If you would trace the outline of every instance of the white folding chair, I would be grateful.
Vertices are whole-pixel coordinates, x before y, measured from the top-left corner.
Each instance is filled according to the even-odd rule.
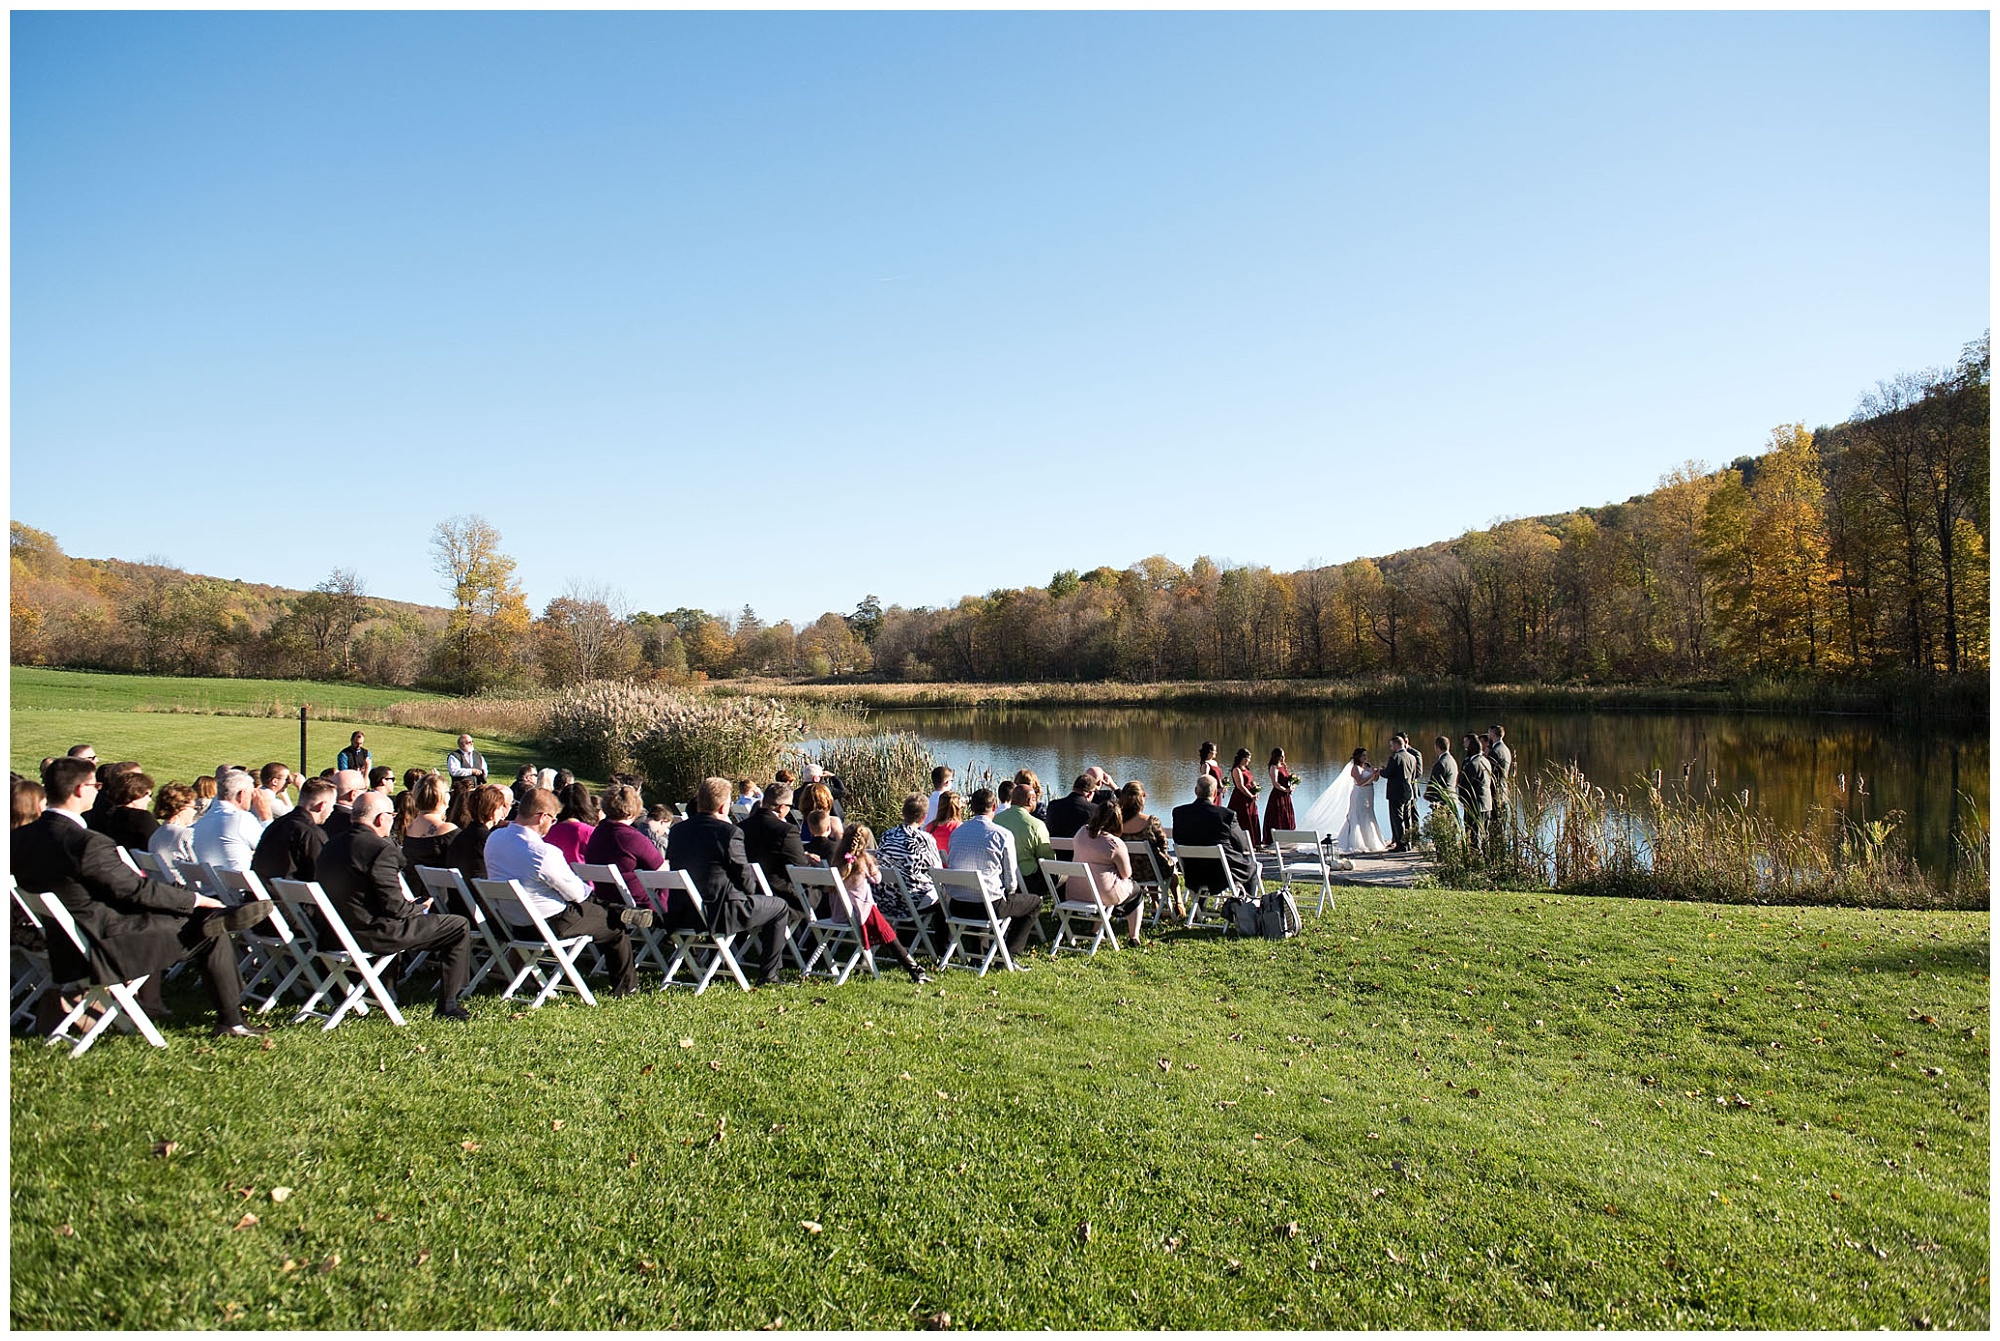
[[[1149,842],[1143,838],[1123,840],[1130,861],[1135,887],[1145,892],[1152,907],[1151,928],[1157,930],[1167,910],[1172,888],[1170,872],[1165,863],[1157,858]]]
[[[1051,837],[1050,845],[1060,860],[1072,860],[1076,843],[1076,838],[1072,837]]]
[[[789,913],[792,906],[788,900],[787,904],[788,912],[782,935],[783,947],[782,952],[789,957],[802,976],[807,972],[808,959],[798,941]],[[754,861],[746,865],[750,888],[746,891],[753,896],[777,898],[762,867]]]
[[[167,863],[150,852],[136,850],[131,853],[131,860],[142,875],[163,883],[179,885],[185,883],[181,875]]]
[[[300,976],[292,946],[293,936],[281,910],[276,910],[265,922],[240,933],[247,952],[239,971],[243,982],[242,1002],[249,1003],[261,985],[269,983],[272,989],[257,1010],[260,1014],[268,1012]],[[268,901],[271,897],[255,872],[210,868],[215,882],[233,895],[235,902]]]
[[[825,913],[815,918],[810,925],[817,941],[813,954],[801,971],[801,977],[811,976],[823,956],[829,966],[825,972],[838,985],[844,984],[858,963],[865,961],[873,976],[879,980],[880,974],[871,949],[867,947],[846,890],[836,875],[829,868],[788,866],[785,871],[799,890],[817,887],[826,890]]]
[[[1077,923],[1084,924],[1095,933],[1087,953],[1093,956],[1107,938],[1114,952],[1121,948],[1111,918],[1111,909],[1094,898],[1087,902],[1072,900],[1060,893],[1054,907],[1059,926],[1050,945],[1050,957],[1055,958],[1066,943],[1073,949],[1082,948]],[[1095,885],[1091,868],[1087,863],[1074,861],[1044,860],[1040,868],[1049,873],[1051,881],[1059,891],[1065,888],[1068,877],[1075,876]]]
[[[1321,886],[1320,899],[1316,914],[1321,914],[1333,899],[1328,851],[1324,845],[1325,835],[1310,829],[1272,830],[1270,837],[1276,853],[1279,882],[1285,884],[1298,883],[1302,877],[1307,880],[1317,878]],[[1301,851],[1310,854],[1302,860]],[[1288,849],[1293,859],[1287,862]]]
[[[312,958],[325,973],[299,1012],[297,1021],[323,1017],[322,1031],[333,1029],[350,1011],[358,1016],[368,1014],[371,994],[394,1025],[401,1028],[406,1022],[382,977],[393,961],[397,952],[371,953],[360,948],[342,917],[318,883],[275,878],[270,888],[289,924],[312,930],[312,914],[316,913],[336,944],[328,947],[314,934]],[[338,1004],[330,1013],[320,1006],[336,992],[343,993]]]
[[[897,931],[898,937],[910,950],[913,955],[921,954],[935,961],[940,957],[932,933],[932,922],[925,909],[918,908],[907,881],[900,870],[885,864],[881,868],[884,889],[892,896],[890,901],[878,903],[885,917]],[[898,906],[907,911],[900,913],[890,911]]]
[[[656,917],[653,926],[625,928],[635,944],[635,966],[643,966],[650,962],[664,974],[666,963],[663,947],[665,943],[664,920]],[[626,909],[638,909],[650,907],[636,898],[616,866],[603,864],[571,863],[571,869],[580,878],[593,884],[609,884],[617,891]]]
[[[976,872],[931,867],[930,874],[945,905],[945,923],[950,943],[939,963],[939,968],[956,967],[972,970],[973,949],[966,940],[986,942],[984,952],[976,969],[977,976],[984,977],[997,957],[1008,971],[1024,971],[1013,961],[1005,942],[1005,934],[1013,918],[998,915],[990,894]],[[963,903],[978,903],[983,910],[983,916],[967,917],[951,911],[954,898]]]
[[[584,948],[592,944],[589,935],[557,936],[515,880],[478,879],[472,883],[494,913],[510,949],[521,953],[526,961],[502,993],[502,1000],[509,999],[531,975],[540,988],[530,1007],[538,1008],[567,985],[589,1006],[598,1004],[587,985],[577,962]]]
[[[146,873],[137,861],[135,853],[121,845],[115,849],[123,862],[134,873],[145,875]]]
[[[1217,905],[1229,898],[1246,896],[1246,892],[1236,884],[1233,871],[1224,855],[1224,849],[1218,845],[1176,845],[1176,855],[1180,860],[1187,887],[1188,911],[1185,926],[1191,929],[1204,911],[1221,916],[1214,906],[1204,909],[1204,904]],[[1192,862],[1213,862],[1222,872],[1222,889],[1211,888],[1205,883],[1197,884],[1190,873]],[[1253,880],[1258,878],[1253,871]]]
[[[433,897],[436,906],[447,911],[469,910],[474,932],[472,964],[465,993],[470,994],[492,970],[506,961],[505,947],[493,927],[493,920],[476,894],[457,869],[417,866],[414,870],[422,887]]]
[[[150,975],[141,975],[133,980],[110,984],[91,983],[50,1034],[48,1044],[74,1043],[69,1056],[76,1058],[91,1047],[105,1028],[116,1022],[122,1030],[139,1032],[153,1047],[166,1048],[166,1042],[138,1002],[135,994]],[[38,896],[46,912],[43,926],[61,930],[88,963],[90,946],[68,910],[54,893],[44,893]],[[75,1030],[92,1008],[100,1012],[81,1034]]]
[[[179,883],[200,893],[220,899],[226,903],[230,901],[208,865],[198,860],[184,860],[176,859],[171,864]]]
[[[642,889],[652,898],[657,916],[668,925],[668,937],[675,948],[661,988],[677,984],[677,975],[683,962],[697,978],[693,985],[696,997],[706,990],[716,973],[725,966],[740,988],[747,993],[752,989],[735,955],[736,932],[718,935],[709,931],[702,898],[686,872],[673,870],[643,871],[635,872]],[[674,927],[670,913],[670,893],[677,890],[688,899],[698,926]]]
[[[38,951],[14,942],[11,946],[11,989],[10,1028],[17,1028],[33,1019],[39,1001],[53,986],[53,975],[46,949]],[[42,933],[46,946],[47,928],[10,874],[9,880],[12,905],[29,926]]]

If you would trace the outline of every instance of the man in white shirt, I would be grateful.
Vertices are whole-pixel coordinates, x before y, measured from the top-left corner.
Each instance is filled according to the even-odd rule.
[[[952,832],[946,865],[949,869],[975,871],[992,900],[997,916],[1014,919],[1006,932],[1009,954],[1019,958],[1042,910],[1040,896],[1023,888],[1014,835],[991,818],[996,796],[991,789],[981,787],[968,800],[973,814]],[[975,917],[984,915],[981,908],[954,898],[952,911],[955,916]]]
[[[485,855],[488,879],[516,881],[530,904],[559,938],[586,934],[604,955],[613,983],[613,996],[626,996],[637,992],[633,948],[624,926],[651,926],[651,910],[621,909],[620,925],[612,925],[605,906],[591,899],[592,885],[575,875],[560,850],[544,841],[562,806],[553,791],[537,788],[521,799],[515,821],[492,832],[486,840]]]
[[[943,794],[952,789],[955,775],[949,767],[939,765],[932,770],[933,791],[930,795],[923,824],[927,826],[935,822],[940,800]]]
[[[191,839],[196,859],[218,870],[248,871],[265,826],[247,809],[255,783],[249,773],[229,768],[218,779],[216,799],[191,826]]]
[[[272,762],[265,765],[261,772],[258,789],[271,820],[282,818],[294,808],[293,802],[285,795],[292,782],[292,774],[287,766],[279,762]]]
[[[473,738],[468,734],[461,734],[457,739],[457,749],[446,756],[446,770],[449,778],[472,777],[482,786],[487,780],[488,772],[485,757],[474,748]]]

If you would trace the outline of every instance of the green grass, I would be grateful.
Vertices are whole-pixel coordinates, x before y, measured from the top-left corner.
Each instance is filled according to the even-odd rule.
[[[17,667],[10,668],[10,701],[13,709],[71,709],[166,713],[170,712],[288,716],[295,721],[299,706],[306,703],[314,714],[342,720],[354,710],[381,709],[392,704],[447,697],[416,690],[306,681],[130,675]]]
[[[271,1046],[208,1043],[198,988],[170,988],[179,1009],[165,1054],[116,1037],[78,1061],[20,1039],[12,1053],[12,1324],[16,1327],[908,1327],[945,1312],[955,1326],[994,1327],[1984,1327],[1990,1322],[1988,1053],[1990,926],[1987,914],[1766,910],[1519,895],[1355,890],[1293,943],[1177,938],[1159,947],[917,989],[901,979],[549,1007],[529,1015],[481,997],[472,1024],[447,1028],[419,1009],[403,1032],[372,1016],[334,1031],[281,1030]]]

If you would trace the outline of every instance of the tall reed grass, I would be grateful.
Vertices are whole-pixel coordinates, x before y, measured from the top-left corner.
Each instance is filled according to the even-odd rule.
[[[873,735],[824,740],[798,752],[797,763],[813,762],[841,778],[845,791],[844,809],[849,819],[860,819],[880,835],[889,827],[900,823],[903,800],[911,793],[928,793],[935,758],[915,735],[908,733],[884,733]]]
[[[1864,823],[1824,809],[1806,827],[1788,828],[1755,809],[1746,793],[1717,797],[1671,791],[1643,778],[1636,794],[1605,792],[1572,765],[1552,765],[1514,787],[1505,813],[1473,851],[1455,810],[1433,806],[1425,825],[1436,855],[1435,881],[1446,887],[1554,889],[1572,893],[1748,904],[1975,909],[1989,908],[1990,835],[1967,798],[1974,821],[1958,834],[1956,859],[1945,873],[1930,878],[1916,865],[1902,836],[1902,812]]]

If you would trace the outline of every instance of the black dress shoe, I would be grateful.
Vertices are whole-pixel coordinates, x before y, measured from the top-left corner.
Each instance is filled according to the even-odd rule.
[[[461,1004],[453,999],[439,1003],[434,1012],[435,1016],[442,1019],[461,1021],[467,1021],[472,1018],[470,1012]]]
[[[271,1030],[264,1026],[253,1026],[242,1022],[232,1025],[217,1025],[212,1032],[214,1037],[256,1038],[267,1035]]]

